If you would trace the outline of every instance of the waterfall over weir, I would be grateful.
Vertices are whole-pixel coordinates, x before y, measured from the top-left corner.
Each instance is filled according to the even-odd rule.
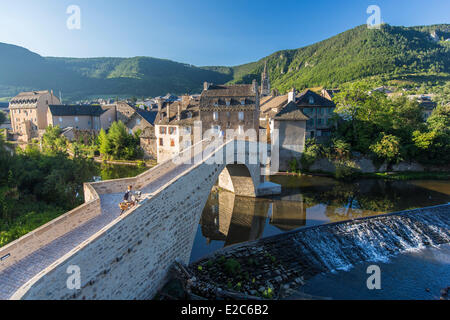
[[[450,204],[352,220],[298,229],[290,232],[254,241],[231,246],[217,251],[212,255],[204,258],[191,265],[189,269],[194,273],[198,280],[196,287],[197,292],[202,296],[214,297],[216,293],[205,284],[215,283],[214,287],[226,288],[229,277],[220,266],[220,257],[237,260],[240,264],[242,273],[247,272],[256,282],[243,284],[243,291],[247,293],[254,292],[260,287],[272,287],[276,295],[283,295],[280,288],[286,286],[292,288],[317,274],[326,273],[342,270],[348,270],[359,263],[366,262],[387,262],[391,257],[409,251],[419,250],[426,247],[436,247],[450,242]]]
[[[450,205],[444,205],[367,218],[324,225],[304,229],[271,238],[261,240],[261,244],[270,252],[272,245],[279,252],[284,250],[289,251],[296,256],[295,261],[308,269],[315,269],[315,271],[326,272],[349,269],[356,263],[366,261],[386,261],[389,257],[403,252],[420,249],[426,246],[436,246],[446,243],[450,243]]]

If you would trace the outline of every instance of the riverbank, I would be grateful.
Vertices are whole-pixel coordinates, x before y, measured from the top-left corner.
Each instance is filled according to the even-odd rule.
[[[367,218],[363,218],[300,229],[279,235],[228,247],[220,250],[190,265],[187,271],[193,276],[186,280],[186,286],[192,294],[211,299],[216,299],[221,297],[279,299],[288,297],[293,294],[312,277],[321,273],[328,273],[334,270],[346,270],[363,261],[384,261],[402,252],[427,246],[437,246],[450,242],[450,204],[388,214]]]
[[[363,178],[369,178],[389,180],[450,180],[450,172],[420,171],[405,171],[401,172],[380,172],[370,173],[356,172],[342,179],[336,179],[341,180],[349,180]],[[315,176],[336,178],[336,174],[332,172],[318,171],[312,172],[304,172],[300,173],[290,172],[279,172],[276,174],[281,176],[285,175],[290,176]]]

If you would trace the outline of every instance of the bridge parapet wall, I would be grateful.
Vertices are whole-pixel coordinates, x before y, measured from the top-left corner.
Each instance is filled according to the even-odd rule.
[[[0,271],[5,269],[20,260],[56,239],[83,224],[101,213],[100,200],[97,196],[97,199],[93,199],[38,228],[18,239],[0,249]]]

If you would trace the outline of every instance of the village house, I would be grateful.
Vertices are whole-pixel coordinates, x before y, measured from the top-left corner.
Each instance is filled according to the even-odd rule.
[[[145,157],[150,158],[156,158],[157,155],[156,144],[155,128],[154,127],[157,114],[157,111],[146,111],[139,108],[135,108],[134,113],[126,120],[125,124],[128,129],[130,134],[133,134],[140,131],[140,144],[144,152]]]
[[[158,164],[172,158],[186,148],[192,145],[194,139],[193,137],[194,131],[193,133],[194,122],[200,121],[199,110],[199,106],[198,102],[192,101],[186,104],[186,99],[184,104],[180,101],[169,103],[171,102],[161,102],[158,106],[158,111],[155,122],[155,130],[157,157]]]
[[[305,147],[306,124],[309,119],[301,110],[293,100],[289,102],[278,111],[275,110],[271,111],[269,124],[271,136],[270,140],[273,148],[273,145],[278,144],[279,166],[279,170],[284,171],[289,170],[289,162],[294,159],[300,159]]]
[[[299,109],[309,118],[306,124],[306,138],[315,138],[320,142],[329,139],[333,126],[332,117],[336,106],[334,102],[308,89],[297,95],[294,88],[289,94],[288,101],[294,101]]]
[[[107,108],[96,105],[48,105],[47,122],[49,126],[58,126],[62,129],[71,128],[75,130],[84,131],[98,132],[102,129],[108,129],[111,125],[115,118],[115,110],[111,108]]]
[[[54,96],[52,92],[48,91],[40,91],[24,92],[20,93],[10,101],[9,106],[12,131],[19,141],[29,141],[33,138],[39,137],[47,126],[47,116],[48,106],[51,104],[59,104],[60,100]]]
[[[200,120],[202,123],[203,133],[210,129],[226,138],[227,130],[233,130],[235,134],[240,135],[245,133],[248,129],[253,129],[258,136],[259,132],[259,92],[257,82],[254,80],[252,84],[229,85],[216,85],[205,82],[203,91],[200,98]]]
[[[158,162],[162,162],[173,157],[194,142],[193,136],[194,122],[199,121],[202,126],[201,137],[208,131],[212,134],[220,135],[225,139],[228,130],[233,130],[233,135],[243,135],[250,129],[254,129],[255,134],[259,135],[259,90],[255,80],[251,85],[216,85],[204,82],[204,92],[199,96],[182,96],[181,101],[171,102],[160,102],[155,123],[155,131],[157,147]]]

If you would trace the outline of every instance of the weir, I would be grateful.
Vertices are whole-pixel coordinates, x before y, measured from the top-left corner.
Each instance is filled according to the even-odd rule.
[[[300,283],[299,278],[306,279],[318,274],[350,269],[355,265],[362,262],[374,262],[381,261],[385,262],[391,257],[407,251],[418,250],[427,246],[438,246],[443,244],[450,243],[450,204],[400,212],[304,228],[251,242],[236,245],[217,251],[212,255],[192,264],[189,269],[198,280],[193,290],[198,294],[212,298],[216,296],[216,292],[211,292],[212,285],[204,285],[215,281],[215,286],[227,290],[227,283],[221,283],[215,279],[228,279],[227,275],[218,268],[212,273],[198,271],[198,266],[202,265],[204,270],[208,270],[208,261],[216,261],[221,255],[228,259],[235,259],[242,265],[242,272],[249,272],[251,278],[260,279],[244,288],[248,292],[257,290],[261,287],[272,286],[277,295],[280,288],[286,285],[295,286]],[[258,261],[257,264],[249,265],[249,261]]]

